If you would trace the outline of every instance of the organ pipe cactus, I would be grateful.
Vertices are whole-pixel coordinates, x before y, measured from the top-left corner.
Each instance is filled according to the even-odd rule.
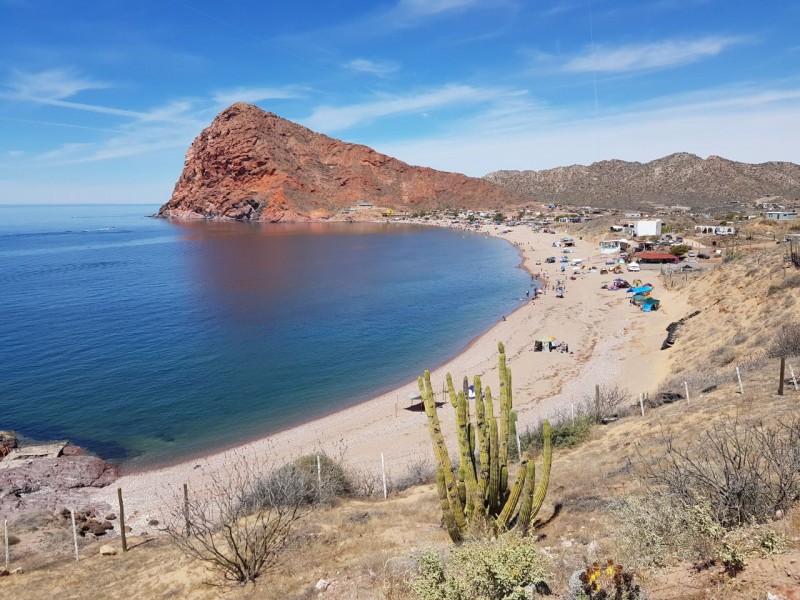
[[[437,483],[443,514],[443,521],[453,541],[457,543],[472,532],[490,530],[494,535],[516,527],[526,534],[544,501],[548,487],[552,457],[550,424],[545,420],[542,471],[537,485],[535,480],[536,470],[532,457],[527,454],[523,455],[513,484],[509,490],[509,445],[514,444],[516,436],[516,412],[512,410],[511,371],[506,362],[505,351],[502,342],[499,346],[500,400],[500,415],[495,416],[491,389],[482,387],[480,377],[476,376],[473,382],[475,397],[475,422],[471,422],[468,380],[464,379],[463,390],[456,392],[450,374],[446,378],[450,403],[455,407],[458,445],[458,468],[454,470],[439,422],[429,372],[425,371],[418,381],[420,392],[423,398],[437,466]]]

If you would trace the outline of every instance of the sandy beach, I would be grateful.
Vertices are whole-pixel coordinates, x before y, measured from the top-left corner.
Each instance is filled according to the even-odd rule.
[[[455,357],[431,371],[431,378],[439,400],[446,373],[450,372],[456,384],[465,376],[481,375],[484,384],[498,390],[497,343],[503,341],[513,375],[514,406],[518,413],[518,431],[534,426],[542,419],[568,413],[594,391],[594,386],[619,384],[634,394],[654,390],[667,371],[667,356],[659,351],[667,324],[682,317],[685,305],[659,286],[656,272],[628,273],[622,276],[631,281],[637,278],[655,284],[654,296],[662,300],[661,310],[646,314],[630,305],[624,290],[612,291],[601,289],[602,283],[616,277],[598,273],[604,261],[595,243],[575,238],[575,252],[567,255],[598,267],[597,272],[578,274],[574,280],[556,264],[545,264],[545,257],[563,255],[552,243],[570,232],[559,229],[557,235],[538,233],[522,225],[506,233],[493,225],[482,227],[484,232],[507,240],[519,249],[525,270],[548,281],[547,289],[534,301],[528,301],[512,314],[506,315]],[[335,455],[344,447],[346,464],[359,469],[380,473],[382,454],[389,477],[402,477],[409,462],[433,460],[424,412],[405,411],[410,395],[418,393],[415,380],[404,386],[351,408],[233,449],[162,468],[123,475],[115,484],[99,491],[92,499],[116,506],[117,486],[123,490],[128,523],[135,533],[153,530],[147,524],[150,519],[163,519],[164,501],[186,482],[190,490],[203,490],[212,473],[223,473],[234,452],[254,460],[278,466],[300,455],[322,450]],[[535,340],[549,335],[568,344],[570,352],[533,352]],[[448,404],[439,409],[444,431],[455,439],[454,412]],[[557,298],[553,289],[557,279],[565,280],[565,298]]]

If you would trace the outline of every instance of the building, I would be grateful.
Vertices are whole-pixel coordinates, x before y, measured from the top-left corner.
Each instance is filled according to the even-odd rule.
[[[677,263],[681,260],[676,256],[668,253],[658,252],[641,252],[636,255],[636,261],[642,264],[654,264]]]
[[[613,240],[604,240],[600,242],[599,249],[602,254],[610,254],[628,250],[632,244],[627,239],[615,239]]]
[[[770,211],[766,213],[766,218],[772,220],[797,220],[797,212],[777,211]]]
[[[634,224],[634,228],[633,235],[638,237],[643,236],[657,236],[661,234],[662,228],[662,222],[659,218],[654,220],[637,220]]]
[[[732,226],[710,225],[696,225],[694,229],[696,234],[717,235],[735,235],[737,232],[736,228]]]

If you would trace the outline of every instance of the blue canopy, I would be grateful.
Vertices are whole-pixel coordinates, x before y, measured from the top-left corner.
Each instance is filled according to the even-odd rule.
[[[628,289],[626,293],[643,294],[652,291],[652,286],[647,285],[643,286],[633,288],[633,287]]]

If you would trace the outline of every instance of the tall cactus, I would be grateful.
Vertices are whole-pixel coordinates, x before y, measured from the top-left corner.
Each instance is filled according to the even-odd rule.
[[[475,423],[471,422],[467,378],[463,384],[463,391],[455,391],[451,376],[447,373],[447,384],[450,401],[456,412],[459,466],[455,475],[438,418],[428,370],[419,379],[420,392],[423,398],[437,465],[437,483],[445,525],[454,542],[459,542],[472,530],[484,530],[488,528],[497,534],[514,527],[526,532],[543,503],[547,490],[552,459],[549,422],[545,421],[542,476],[535,487],[535,462],[528,456],[523,456],[513,486],[509,489],[509,445],[514,443],[516,427],[516,412],[512,410],[511,371],[507,363],[502,342],[499,346],[500,398],[500,416],[494,416],[494,403],[490,388],[482,388],[479,375],[474,377],[475,405]]]

